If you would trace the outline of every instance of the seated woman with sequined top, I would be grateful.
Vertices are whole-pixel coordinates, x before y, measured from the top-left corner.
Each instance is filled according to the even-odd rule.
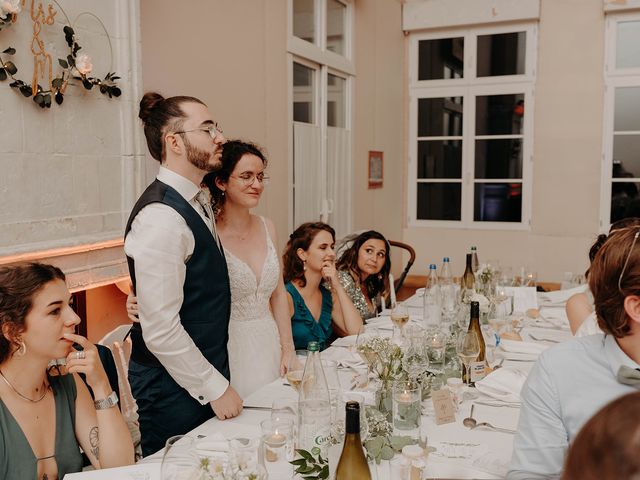
[[[332,227],[324,223],[303,223],[291,234],[283,256],[283,271],[292,325],[292,333],[296,349],[306,349],[309,341],[318,341],[323,349],[327,346],[327,341],[333,334],[332,321],[349,335],[356,335],[363,323],[359,314],[338,278],[335,263],[335,233]]]
[[[73,334],[75,327],[81,321],[70,306],[71,297],[62,271],[55,266],[34,263],[0,267],[0,479],[30,479],[47,480],[62,479],[66,474],[81,471],[83,464],[80,446],[95,468],[107,468],[132,464],[134,460],[133,444],[129,431],[117,406],[117,397],[112,390],[95,346],[84,337]],[[47,367],[51,359],[66,358],[67,374],[55,376],[47,374]],[[83,373],[97,400],[93,400],[79,373]],[[84,350],[75,351],[73,343],[79,344]]]
[[[389,294],[389,276],[391,265],[389,244],[383,235],[378,232],[371,230],[358,235],[353,241],[351,245],[341,256],[336,265],[339,280],[346,291],[363,320],[375,317],[382,298]]]

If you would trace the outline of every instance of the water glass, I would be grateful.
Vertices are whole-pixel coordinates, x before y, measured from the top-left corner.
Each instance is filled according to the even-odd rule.
[[[411,381],[400,381],[394,383],[393,390],[392,405],[393,435],[408,436],[418,441],[420,440],[421,415],[421,387],[417,382]]]
[[[180,480],[186,478],[197,478],[200,467],[199,457],[197,455],[193,437],[185,435],[177,435],[169,438],[166,442],[161,465],[161,480]]]
[[[306,362],[307,350],[297,350],[294,352],[290,352],[288,357],[287,366],[287,372],[286,377],[289,384],[298,392],[300,388],[304,371],[304,367]]]
[[[440,373],[443,373],[446,362],[446,357],[447,335],[443,332],[438,330],[436,331],[427,332],[425,340],[430,362],[430,370]]]
[[[288,462],[294,459],[294,422],[289,419],[267,419],[260,422],[261,430],[261,443],[262,461],[269,475],[273,478],[290,478],[293,473],[293,466]]]
[[[260,467],[263,467],[262,463],[262,459],[260,455],[260,439],[254,438],[245,438],[240,437],[229,440],[229,459],[230,465],[234,478],[245,478],[241,475],[247,476],[254,472],[260,473]]]

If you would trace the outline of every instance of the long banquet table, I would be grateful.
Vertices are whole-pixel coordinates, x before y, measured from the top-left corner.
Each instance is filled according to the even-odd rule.
[[[483,429],[471,430],[463,426],[462,420],[469,415],[472,404],[475,404],[473,418],[509,429],[516,430],[519,416],[519,407],[501,403],[476,391],[477,399],[466,398],[459,407],[455,422],[437,426],[433,415],[422,415],[422,432],[426,434],[428,446],[435,448],[427,459],[427,478],[486,479],[503,478],[507,471],[512,452],[514,435]],[[212,418],[189,433],[192,437],[204,439],[215,434],[217,439],[222,434],[226,439],[237,437],[260,437],[260,421],[270,417],[270,407],[274,398],[286,398],[297,399],[297,393],[280,378],[250,395],[244,402],[245,408],[239,417],[222,421]],[[65,478],[69,480],[98,480],[103,479],[160,480],[161,451],[134,465],[120,468],[69,474]],[[543,317],[554,319],[555,325],[547,325],[545,337],[551,346],[551,340],[563,341],[571,337],[562,305],[541,307]],[[525,341],[537,341],[529,336],[543,331],[538,322],[531,319],[520,332]],[[373,479],[391,479],[389,462],[383,461],[378,465],[373,464]],[[528,374],[534,361],[510,360],[506,354],[502,367],[514,367]],[[422,314],[415,297],[407,301],[412,319],[419,319]],[[381,329],[390,330],[391,325],[390,317],[384,317],[375,321]],[[331,346],[322,354],[330,358],[346,347]],[[334,469],[341,446],[332,447],[330,454]],[[341,381],[344,391],[348,391],[344,386],[347,382]],[[348,372],[340,371],[341,377]],[[500,360],[499,352],[495,361]]]

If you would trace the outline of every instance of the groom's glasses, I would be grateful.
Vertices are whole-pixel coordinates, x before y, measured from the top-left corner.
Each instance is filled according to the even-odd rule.
[[[635,234],[633,240],[622,269],[618,280],[618,287],[620,292],[622,293],[622,287],[621,289],[622,280],[626,270],[630,257],[635,245],[637,240],[640,235],[640,230],[638,230]]]

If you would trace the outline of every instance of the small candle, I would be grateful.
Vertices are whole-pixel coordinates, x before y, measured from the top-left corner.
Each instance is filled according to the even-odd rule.
[[[394,279],[392,274],[390,272],[389,276],[390,296],[391,309],[392,308],[394,308],[396,304],[396,293],[394,287]]]
[[[396,400],[401,403],[409,403],[412,401],[412,397],[410,393],[406,391],[397,395],[397,396]]]
[[[265,460],[268,462],[275,462],[279,460],[278,449],[284,446],[286,440],[286,436],[276,431],[276,432],[266,437],[264,441],[265,445]]]

